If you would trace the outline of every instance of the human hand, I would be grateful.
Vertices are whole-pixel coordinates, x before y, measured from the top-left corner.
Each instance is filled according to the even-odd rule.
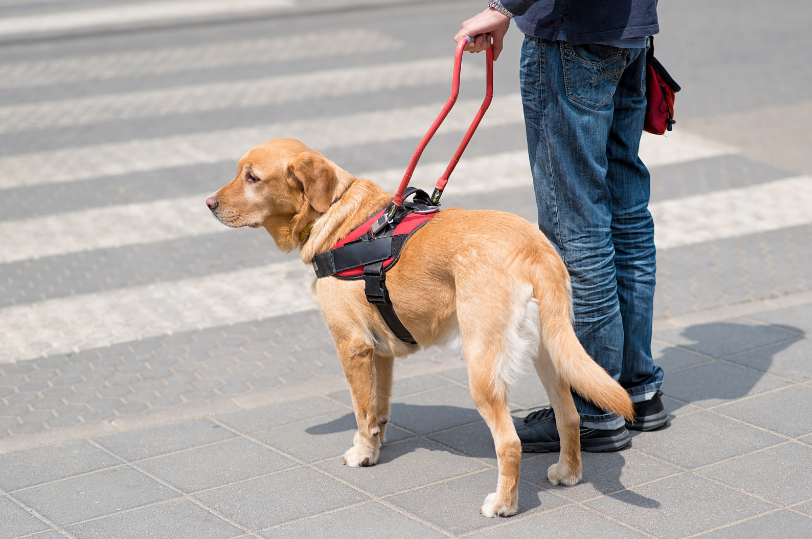
[[[480,52],[487,49],[489,46],[493,46],[493,57],[495,61],[503,48],[503,44],[504,36],[509,29],[510,23],[510,18],[493,9],[489,8],[462,23],[462,28],[454,38],[457,42],[465,36],[473,36],[475,40],[467,44],[464,50],[471,52]]]

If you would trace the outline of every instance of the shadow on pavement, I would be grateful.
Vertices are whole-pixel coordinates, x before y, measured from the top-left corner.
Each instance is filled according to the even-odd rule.
[[[732,401],[749,395],[772,365],[774,356],[802,337],[803,331],[795,327],[782,325],[766,326],[757,326],[727,322],[716,322],[688,327],[680,332],[680,337],[689,340],[691,344],[680,344],[666,348],[656,361],[673,371],[666,373],[663,386],[665,395],[687,403],[715,400]],[[707,356],[705,361],[693,356],[694,365],[685,365],[683,369],[680,365],[686,361],[686,349]],[[748,368],[740,369],[726,363],[728,361]],[[736,359],[745,356],[747,361],[743,362]]]

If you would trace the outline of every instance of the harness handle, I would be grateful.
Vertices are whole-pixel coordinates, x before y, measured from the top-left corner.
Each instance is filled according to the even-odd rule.
[[[455,104],[459,94],[461,66],[464,49],[467,44],[473,41],[473,37],[465,36],[458,43],[456,48],[454,70],[451,95],[428,131],[419,144],[409,164],[393,201],[394,206],[400,206],[403,202],[405,192],[414,171],[423,151]],[[491,45],[486,51],[487,83],[486,96],[474,120],[444,173],[438,181],[434,192],[431,197],[432,203],[436,203],[447,183],[449,178],[490,104],[493,96],[493,53]]]

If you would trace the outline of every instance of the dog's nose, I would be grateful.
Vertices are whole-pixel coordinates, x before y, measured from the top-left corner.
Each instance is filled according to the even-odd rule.
[[[219,203],[216,197],[213,196],[209,198],[206,201],[207,206],[213,211],[218,207]]]

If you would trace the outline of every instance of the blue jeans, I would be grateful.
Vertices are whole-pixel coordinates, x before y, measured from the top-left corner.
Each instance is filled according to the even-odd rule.
[[[662,384],[663,370],[652,363],[651,344],[656,262],[653,221],[648,209],[651,176],[637,154],[645,116],[645,49],[626,49],[594,44],[578,46],[526,37],[523,44],[521,60],[521,87],[529,153],[539,217],[539,226],[561,255],[572,278],[575,331],[588,354],[628,391],[633,403],[651,399]],[[584,427],[611,429],[622,427],[623,419],[573,395]]]

